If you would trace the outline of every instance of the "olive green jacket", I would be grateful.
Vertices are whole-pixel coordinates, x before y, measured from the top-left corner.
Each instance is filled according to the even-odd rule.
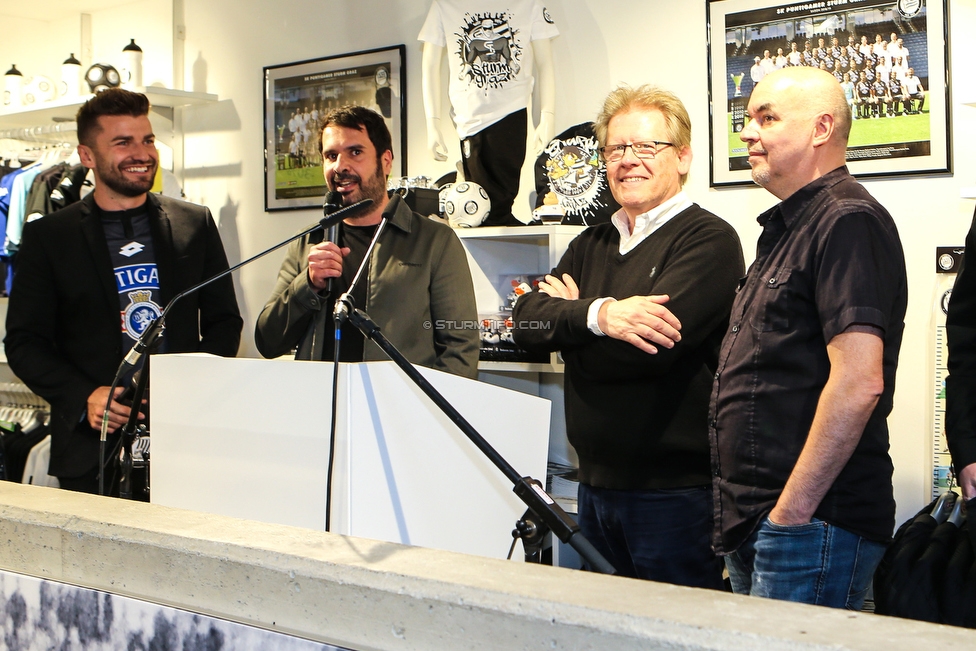
[[[473,287],[464,248],[450,227],[413,213],[402,201],[390,219],[371,255],[366,305],[362,307],[391,342],[412,363],[476,379],[480,339]],[[332,303],[327,291],[319,292],[310,284],[307,272],[307,251],[322,237],[319,230],[318,235],[306,236],[291,244],[281,267],[273,294],[259,316],[255,327],[255,343],[262,355],[272,359],[296,349],[296,359],[322,360],[323,341],[333,336]],[[388,357],[374,342],[366,340],[364,360],[384,360]]]

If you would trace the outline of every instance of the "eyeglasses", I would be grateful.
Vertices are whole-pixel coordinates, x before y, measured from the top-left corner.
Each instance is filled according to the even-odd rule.
[[[674,146],[670,142],[653,141],[636,143],[611,145],[606,146],[598,149],[606,162],[616,162],[621,160],[625,155],[627,148],[631,148],[635,156],[640,159],[654,159],[658,153],[668,146]]]

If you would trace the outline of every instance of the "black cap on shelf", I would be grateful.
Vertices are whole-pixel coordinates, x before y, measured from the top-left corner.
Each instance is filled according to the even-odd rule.
[[[23,76],[21,72],[20,71],[16,69],[16,65],[14,64],[13,63],[11,69],[6,72],[4,76],[9,75]]]
[[[74,54],[72,52],[68,59],[64,60],[63,65],[67,65],[67,64],[80,66],[81,62],[75,58]]]
[[[142,49],[135,43],[134,39],[130,39],[130,44],[129,44],[123,48],[123,52],[128,51],[135,51],[142,52]]]

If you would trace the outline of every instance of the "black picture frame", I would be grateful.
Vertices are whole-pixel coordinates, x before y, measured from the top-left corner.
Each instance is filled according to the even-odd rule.
[[[873,49],[877,34],[887,43],[894,32],[904,43],[894,50],[909,53],[903,58],[921,80],[925,98],[919,113],[908,114],[905,102],[894,102],[894,114],[854,119],[847,154],[848,169],[857,177],[948,174],[952,172],[948,38],[948,9],[947,0],[843,0],[783,3],[766,0],[707,0],[707,28],[710,118],[710,186],[752,184],[746,146],[737,138],[745,123],[755,57],[760,57],[760,67],[768,68],[764,51],[770,50],[774,69],[777,65],[775,51],[782,46],[789,66],[791,44],[796,42],[802,60],[805,40],[811,40],[814,52],[823,37],[828,50],[835,35],[844,50],[852,33],[859,49],[864,35]],[[840,63],[829,55],[824,60]],[[856,59],[848,57],[848,67]],[[860,111],[856,103],[851,111]]]
[[[319,140],[320,122],[329,109],[351,104],[372,108],[383,115],[390,129],[394,146],[398,146],[392,175],[406,176],[406,93],[405,44],[394,46],[263,67],[264,95],[265,211],[305,209],[322,206],[326,190],[322,171]]]

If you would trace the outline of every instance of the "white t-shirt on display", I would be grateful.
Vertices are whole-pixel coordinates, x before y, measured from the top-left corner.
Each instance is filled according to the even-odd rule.
[[[433,0],[418,40],[447,49],[450,80],[448,91],[458,135],[462,139],[480,131],[510,114],[527,107],[532,92],[534,62],[531,42],[555,37],[560,33],[540,0]]]

